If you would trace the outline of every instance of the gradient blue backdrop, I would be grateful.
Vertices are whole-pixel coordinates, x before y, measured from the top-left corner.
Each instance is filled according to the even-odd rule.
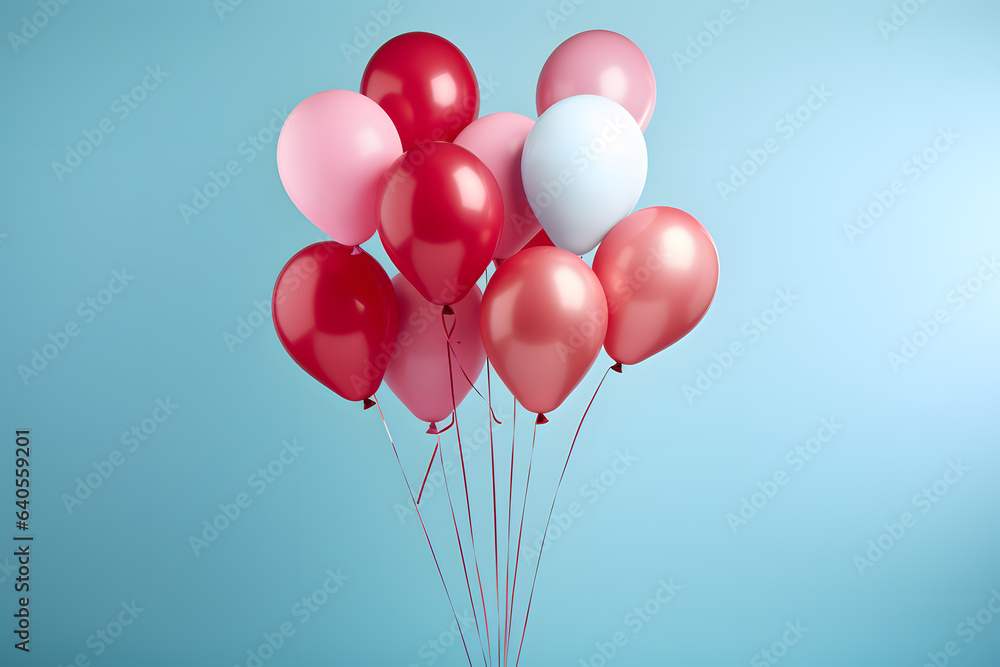
[[[774,651],[782,665],[922,666],[955,641],[949,664],[976,667],[1000,665],[1000,619],[986,605],[1000,586],[998,403],[1000,280],[987,281],[961,309],[953,293],[999,251],[1000,6],[986,0],[907,2],[907,23],[888,33],[894,2],[616,1],[474,3],[401,1],[400,12],[351,58],[342,49],[390,3],[77,1],[66,4],[11,0],[0,11],[3,117],[0,226],[0,355],[0,541],[13,535],[13,430],[32,430],[32,651],[14,651],[12,547],[0,549],[1,665],[159,665],[252,665],[266,633],[295,628],[265,665],[467,665],[449,629],[453,620],[377,414],[339,399],[303,373],[284,353],[268,320],[239,345],[225,342],[269,295],[277,273],[291,254],[322,236],[296,210],[280,187],[268,125],[313,92],[356,87],[367,59],[386,38],[415,29],[440,33],[466,52],[484,87],[483,113],[507,110],[534,116],[534,83],[547,54],[568,36],[594,27],[620,31],[646,50],[657,76],[659,100],[648,132],[650,174],[639,206],[676,205],[699,217],[717,241],[722,269],[717,299],[699,328],[671,349],[608,380],[587,420],[557,506],[564,527],[549,537],[524,648],[523,665],[774,665],[760,651]],[[575,394],[541,431],[524,535],[534,547],[572,431],[608,360],[603,354]],[[494,588],[489,454],[484,404],[473,395],[460,412],[485,589]],[[460,612],[469,608],[443,490],[431,485],[425,512]],[[381,396],[409,476],[419,478],[434,442],[385,388]],[[722,198],[718,184],[772,136],[781,147],[737,192]],[[115,128],[71,173],[58,176],[51,165],[108,117]],[[186,221],[179,210],[231,160],[241,169],[202,212]],[[898,178],[906,190],[872,226],[854,239],[844,230]],[[72,321],[80,332],[27,383],[17,370]],[[243,492],[252,502],[198,554],[189,541]],[[889,357],[941,309],[948,318],[907,363],[894,368]],[[730,515],[782,471],[788,482],[735,532]],[[801,470],[786,453],[815,436],[824,418],[843,426]],[[121,435],[154,415],[158,399],[179,406],[132,452]],[[823,85],[832,95],[790,136],[776,125]],[[120,465],[78,506],[64,500],[117,449]],[[149,66],[167,74],[124,119],[115,100],[141,83]],[[85,305],[123,268],[135,279],[91,320]],[[958,136],[914,182],[911,162],[947,127]],[[511,398],[499,388],[498,467],[509,461]],[[682,67],[675,58],[728,8],[730,23]],[[957,462],[969,469],[932,505],[913,500]],[[343,585],[304,621],[300,600],[321,590],[330,570]],[[681,590],[641,624],[634,614],[670,579]],[[143,611],[110,645],[98,638],[132,601]],[[519,631],[533,560],[523,554],[515,625]],[[523,480],[531,424],[519,421],[517,478]],[[767,311],[780,289],[798,298],[775,322]],[[871,568],[857,565],[879,538],[892,547]],[[906,511],[916,518],[899,539],[882,535]],[[737,340],[746,351],[727,368],[712,365]],[[715,377],[702,396],[684,396],[702,371]],[[609,661],[600,654],[618,631],[628,640]],[[773,322],[755,339],[753,317]],[[292,440],[302,450],[273,464]],[[981,632],[959,625],[980,613]],[[444,455],[454,461],[457,451],[449,432]],[[376,239],[365,246],[388,265]],[[277,477],[254,476],[270,464]]]

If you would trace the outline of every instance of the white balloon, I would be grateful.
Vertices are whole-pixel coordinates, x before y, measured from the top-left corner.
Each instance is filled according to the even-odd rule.
[[[524,146],[521,165],[523,185],[531,207],[546,233],[555,245],[582,256],[596,247],[612,227],[632,212],[642,193],[647,173],[647,150],[641,129],[629,112],[612,100],[594,95],[579,95],[566,98],[554,104],[542,114],[528,135]]]

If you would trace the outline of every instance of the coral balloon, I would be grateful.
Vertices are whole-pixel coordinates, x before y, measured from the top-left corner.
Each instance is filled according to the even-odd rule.
[[[377,261],[359,248],[353,255],[351,247],[329,241],[315,244],[300,251],[289,260],[279,275],[273,292],[272,313],[275,329],[288,354],[311,376],[347,400],[357,401],[370,398],[379,387],[388,366],[397,330],[397,308],[392,283]]]
[[[642,132],[630,114],[614,101],[596,95],[578,95],[557,102],[538,119],[526,140],[522,157],[522,176],[526,195],[542,227],[556,246],[581,256],[593,249],[616,223],[632,212],[642,193],[647,173],[647,151]]]
[[[360,91],[383,108],[397,128],[404,150],[409,150],[418,144],[433,141],[452,141],[462,129],[478,117],[479,107],[478,83],[471,65],[459,49],[446,39],[430,33],[414,32],[398,36],[388,41],[373,55],[362,76]]]
[[[613,100],[628,110],[643,131],[647,128],[654,110],[656,98],[656,85],[653,70],[645,54],[632,41],[617,33],[604,30],[591,30],[572,36],[557,47],[545,62],[537,82],[536,93],[537,113],[541,115],[556,102],[575,95],[588,94],[598,95]]]
[[[597,276],[583,260],[567,251],[552,247],[537,247],[520,251],[504,262],[487,285],[482,303],[481,330],[487,355],[503,381],[520,403],[531,412],[542,414],[557,408],[580,382],[597,358],[607,330],[608,310],[607,300]]]
[[[277,162],[280,179],[289,197],[306,218],[338,242],[351,246],[364,242],[374,234],[377,224],[375,214],[376,192],[383,173],[402,152],[398,135],[391,120],[381,108],[370,99],[352,91],[330,90],[310,96],[294,108],[283,125],[277,142]]]
[[[608,330],[604,346],[610,357],[624,364],[635,364],[670,346],[693,329],[706,313],[714,297],[719,279],[719,261],[717,251],[711,236],[695,218],[676,208],[652,207],[637,211],[618,223],[607,235],[595,254],[593,267],[608,296],[609,308]]]
[[[451,376],[449,380],[448,340],[442,325],[441,307],[426,300],[400,274],[392,279],[397,299],[399,326],[394,354],[384,378],[390,389],[419,420],[432,423],[446,419],[472,389],[485,364],[486,356],[479,330],[480,310],[482,295],[478,287],[474,287],[463,299],[453,305],[454,317],[447,317],[447,324],[451,332]]]
[[[454,143],[470,150],[488,167],[497,180],[501,190],[505,214],[501,236],[494,258],[504,260],[522,248],[540,229],[540,225],[528,202],[521,177],[521,159],[525,141],[534,124],[533,120],[517,113],[502,112],[488,115],[474,121],[459,134]]]
[[[406,153],[393,164],[379,190],[379,235],[389,257],[402,274],[428,301],[440,305],[457,303],[471,290],[490,262],[496,249],[503,223],[502,194],[495,178],[486,166],[468,150],[450,143],[433,142],[421,145]]]

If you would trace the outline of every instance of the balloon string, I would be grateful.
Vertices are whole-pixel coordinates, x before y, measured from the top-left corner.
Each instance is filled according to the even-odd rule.
[[[558,481],[552,503],[542,535],[538,558],[529,595],[522,634],[515,665],[517,667],[523,646],[532,600],[548,529],[554,510],[559,491],[578,437],[584,421],[603,383],[611,370],[621,373],[621,364],[617,363],[607,369],[596,389],[581,418],[567,454],[566,460]]]
[[[478,555],[475,544],[473,522],[471,512],[471,507],[463,449],[461,441],[453,374],[452,357],[454,353],[450,339],[450,334],[445,323],[445,313],[442,312],[442,323],[447,337],[446,342],[449,377],[453,407],[453,412],[461,466],[464,491],[466,502],[470,532],[470,539],[477,579],[481,595],[481,601],[486,629],[487,647],[491,646],[489,635],[489,626],[485,603],[485,598],[478,561]],[[489,664],[492,665],[492,651],[489,651]]]
[[[496,485],[495,450],[494,443],[492,418],[489,427],[490,440],[491,470],[493,501],[494,549],[495,557],[496,593],[497,607],[497,621],[498,663],[500,659],[501,641],[499,628],[500,618],[499,583],[499,565],[498,532]],[[490,369],[489,361],[487,359],[487,388],[488,402],[492,415],[491,398],[491,392]]]
[[[373,396],[393,450],[398,465],[423,531],[447,598],[455,619],[469,665],[472,667],[472,662],[453,600],[448,589],[443,573],[430,537],[418,506],[417,502],[414,498],[394,442],[386,422],[377,398]]]
[[[447,425],[443,428],[439,428],[435,422],[431,422],[427,431],[427,433],[437,435],[442,434],[449,430],[454,424],[454,418],[452,414],[452,418]]]
[[[466,563],[465,556],[459,529],[457,523],[457,518],[450,492],[447,475],[444,464],[442,451],[438,449],[438,456],[444,481],[446,493],[453,520],[453,525],[455,530],[464,573],[476,628],[480,647],[484,662],[486,662],[485,652],[482,651],[482,634],[478,620],[478,615],[476,610]]]
[[[500,423],[496,418],[492,407],[491,372],[489,358],[486,362],[487,382],[487,403],[490,415],[489,426],[491,465],[491,476],[493,500],[494,545],[497,613],[496,618],[496,630],[498,667],[501,656],[500,611],[499,588],[499,560],[498,537],[498,520],[496,486],[495,448],[493,433],[493,421]],[[488,266],[484,273],[488,285],[489,279]]]
[[[490,399],[483,395],[472,380],[464,368],[460,358],[455,354],[455,359],[461,372],[472,389],[483,400],[488,403],[491,419],[498,424],[502,424],[493,411]],[[444,313],[442,313],[442,322],[446,337],[450,341],[451,336],[457,324],[457,315],[450,330],[444,324]],[[449,351],[452,349],[449,346]]]
[[[432,467],[435,457],[440,446],[440,434],[437,437],[437,442],[425,474],[416,502],[419,504]]]
[[[508,518],[506,548],[506,569],[505,592],[505,615],[504,638],[504,665],[507,665],[507,653],[510,623],[509,618],[509,594],[510,572],[510,543],[512,507],[512,496],[513,486],[515,442],[516,430],[516,409],[517,403],[515,398],[513,404],[511,460],[510,475],[509,497],[508,502]]]
[[[515,604],[516,594],[516,584],[518,571],[520,550],[521,546],[523,530],[523,525],[530,481],[537,430],[539,423],[537,419],[533,428],[532,444],[529,456],[529,462],[525,487],[524,499],[522,505],[519,531],[518,536],[513,580],[511,588],[511,609],[513,610]],[[510,620],[513,621],[513,615],[511,614]],[[508,629],[508,643],[509,641],[509,627]]]

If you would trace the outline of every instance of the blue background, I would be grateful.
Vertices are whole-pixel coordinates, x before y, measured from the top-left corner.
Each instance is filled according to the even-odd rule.
[[[32,433],[32,651],[14,651],[12,548],[0,549],[1,664],[70,665],[80,654],[93,665],[248,665],[264,638],[287,622],[296,630],[264,665],[467,665],[450,629],[453,619],[377,413],[339,399],[302,372],[283,352],[269,321],[251,315],[290,256],[322,235],[298,213],[281,188],[267,123],[319,89],[355,89],[376,46],[402,32],[427,29],[455,42],[494,89],[481,113],[505,110],[534,116],[534,82],[547,55],[570,34],[599,27],[624,33],[646,51],[658,76],[658,105],[647,133],[649,176],[640,206],[672,205],[695,214],[717,240],[722,270],[717,298],[700,327],[670,350],[608,379],[587,420],[555,509],[568,516],[545,549],[522,665],[603,665],[600,646],[622,631],[627,641],[606,664],[773,665],[759,652],[773,649],[783,665],[924,665],[952,640],[961,651],[948,664],[977,667],[1000,664],[1000,615],[969,638],[958,628],[1000,589],[1000,461],[996,435],[1000,280],[989,281],[960,309],[952,293],[1000,250],[1000,127],[1000,5],[983,0],[927,1],[896,32],[879,29],[893,14],[893,2],[686,2],[478,3],[402,1],[402,11],[350,58],[341,49],[388,3],[244,2],[223,13],[209,0],[157,3],[98,1],[67,3],[25,42],[0,45],[3,103],[0,239],[0,340],[1,536],[13,533],[14,429]],[[573,429],[609,360],[603,354],[587,378],[540,432],[524,530],[527,544],[540,530]],[[490,625],[496,624],[485,403],[472,395],[460,413]],[[460,613],[469,607],[443,490],[431,485],[423,507]],[[384,409],[410,479],[420,479],[434,441],[385,388]],[[737,192],[721,197],[718,184],[772,136],[781,147]],[[73,172],[58,177],[51,166],[106,117],[115,127]],[[178,211],[232,159],[241,171],[189,222]],[[208,546],[195,550],[189,540],[242,492],[252,501]],[[495,382],[497,467],[506,470],[511,437],[511,396]],[[898,178],[906,192],[861,236],[844,230]],[[19,369],[72,321],[81,329],[37,375],[23,380]],[[122,445],[121,435],[153,415],[159,398],[179,406],[134,452]],[[135,279],[91,320],[77,307],[123,269]],[[112,102],[141,83],[148,65],[169,74],[123,119]],[[814,85],[833,94],[790,138],[775,125],[806,102]],[[843,426],[800,470],[785,455],[815,436],[825,417]],[[303,623],[294,606],[338,571],[349,579]],[[64,500],[117,449],[124,461],[79,505]],[[0,30],[17,34],[39,9],[37,2],[11,0],[0,11]],[[906,162],[930,148],[943,127],[959,136],[914,182]],[[729,519],[781,470],[789,480],[742,526]],[[948,317],[906,364],[889,361],[939,309]],[[672,579],[681,590],[637,631],[632,613]],[[727,8],[734,19],[686,65],[674,61]],[[954,463],[969,468],[932,506],[913,501]],[[755,339],[746,333],[774,302],[779,289],[799,298]],[[110,646],[95,638],[132,600],[143,610]],[[292,440],[303,450],[267,484],[256,477]],[[532,425],[519,413],[516,478],[523,481]],[[519,631],[534,561],[522,552],[515,629]],[[242,343],[226,345],[241,317],[261,325]],[[857,563],[880,538],[892,547],[869,567]],[[746,351],[725,368],[711,366],[737,340]],[[906,511],[915,519],[900,538],[882,535]],[[684,395],[702,372],[714,376],[702,395]],[[809,628],[792,646],[785,623]],[[457,455],[451,431],[443,440],[446,460]],[[364,246],[388,265],[376,239]]]

